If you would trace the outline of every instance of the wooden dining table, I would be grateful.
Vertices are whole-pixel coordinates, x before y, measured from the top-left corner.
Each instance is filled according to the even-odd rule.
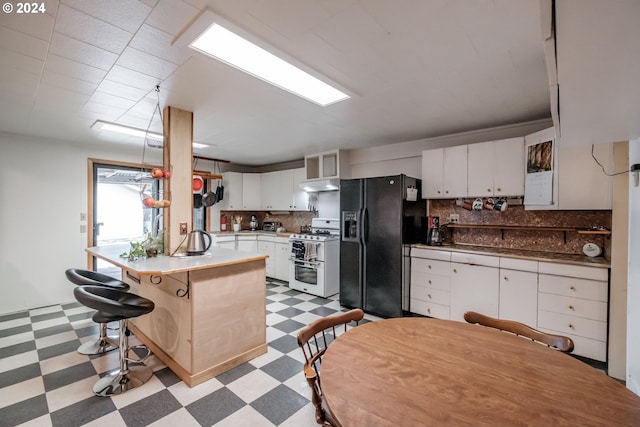
[[[352,328],[333,341],[323,358],[320,375],[325,400],[333,418],[343,427],[423,426],[640,426],[640,397],[601,371],[569,355],[521,337],[494,329],[460,322],[426,318],[408,317],[374,321]]]

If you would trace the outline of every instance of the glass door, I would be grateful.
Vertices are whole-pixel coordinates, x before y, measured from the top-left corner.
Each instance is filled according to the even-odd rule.
[[[143,206],[141,194],[143,190],[152,194],[159,194],[162,190],[162,180],[154,179],[150,176],[150,169],[138,165],[111,163],[100,163],[91,161],[92,181],[89,197],[91,209],[91,217],[89,223],[89,246],[97,246],[131,242],[144,240],[150,234],[155,237],[162,229],[162,214],[160,208],[151,208]],[[107,262],[91,257],[89,266],[94,270],[120,278],[121,273],[120,269]]]

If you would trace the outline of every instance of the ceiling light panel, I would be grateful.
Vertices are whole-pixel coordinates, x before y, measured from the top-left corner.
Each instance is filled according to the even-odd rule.
[[[193,49],[212,57],[273,85],[324,107],[350,98],[350,96],[244,38],[215,22],[197,37],[189,46]]]

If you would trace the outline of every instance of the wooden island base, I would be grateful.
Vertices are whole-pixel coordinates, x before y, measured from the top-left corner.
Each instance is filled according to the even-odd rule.
[[[129,327],[138,339],[144,344],[186,384],[192,387],[267,352],[266,331],[266,256],[213,247],[209,256],[178,259],[166,257],[130,262],[122,260],[118,255],[122,251],[106,248],[89,248],[90,253],[108,260],[122,268],[122,280],[131,286],[129,291],[154,301],[155,309],[146,315],[130,319]]]

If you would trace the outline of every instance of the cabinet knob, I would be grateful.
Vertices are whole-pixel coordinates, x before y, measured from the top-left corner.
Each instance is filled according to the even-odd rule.
[[[570,288],[569,289],[573,291],[575,291],[575,287],[574,286],[570,286]]]
[[[437,190],[437,194],[440,194],[442,192],[439,190]]]
[[[429,294],[427,295],[429,299],[433,299],[432,298],[431,294]]]
[[[432,282],[429,278],[428,283],[431,284],[432,284]]]
[[[508,281],[509,280],[507,276],[505,276],[504,279],[504,281]]]
[[[570,329],[574,329],[574,325],[572,324],[568,324],[568,326]]]
[[[571,305],[570,304],[568,308],[573,311],[575,310],[573,306]]]
[[[431,313],[430,308],[427,308],[427,313],[431,314],[429,313]]]
[[[445,190],[445,194],[448,194],[449,193],[448,190]]]
[[[457,269],[453,269],[453,272],[456,273],[457,273]]]
[[[432,268],[431,265],[428,265],[428,269],[431,269]]]
[[[491,189],[487,189],[487,192],[491,193]]]
[[[497,188],[496,190],[497,192],[501,192],[501,188]]]

